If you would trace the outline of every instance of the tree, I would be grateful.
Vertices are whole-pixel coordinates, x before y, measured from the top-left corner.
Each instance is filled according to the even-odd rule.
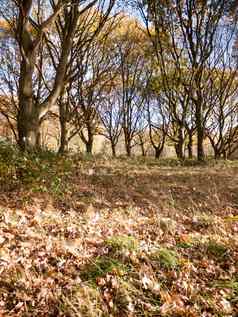
[[[211,81],[211,85],[207,102],[211,104],[211,111],[210,111],[206,126],[206,135],[209,139],[213,149],[215,158],[219,159],[222,155],[225,159],[231,155],[236,148],[235,144],[237,140],[238,126],[238,111],[237,94],[238,90],[237,75],[237,71],[233,69],[229,69],[225,67],[223,69],[219,68],[214,70],[213,78]]]
[[[168,134],[169,120],[169,116],[166,112],[166,107],[165,109],[163,101],[164,102],[162,97],[158,95],[156,95],[153,99],[151,98],[147,103],[147,118],[149,130],[149,133],[150,141],[155,151],[155,158],[160,158],[161,155],[165,144],[166,138]]]
[[[80,17],[76,32],[77,39],[73,45],[70,53],[68,67],[65,79],[66,84],[61,96],[58,100],[60,127],[60,145],[59,152],[64,153],[67,148],[69,142],[75,135],[80,134],[81,137],[87,148],[90,153],[92,150],[93,136],[97,129],[96,126],[99,121],[94,118],[98,118],[96,109],[99,102],[99,98],[102,93],[102,87],[107,80],[105,75],[110,69],[111,65],[108,52],[106,50],[107,39],[114,26],[116,20],[115,16],[108,17],[110,10],[103,12],[101,7],[100,9],[93,7]],[[59,55],[55,52],[57,48],[52,41],[48,45],[53,65],[57,65],[57,60]],[[57,30],[60,39],[63,34],[62,24],[59,19],[57,26]],[[88,139],[85,135],[86,131],[88,134]],[[94,97],[97,93],[97,98]]]
[[[76,34],[79,18],[95,5],[102,2],[94,0],[87,2],[79,2],[74,0],[68,1],[58,1],[56,4],[54,0],[48,1],[44,6],[39,2],[36,3],[30,0],[24,1],[14,1],[17,15],[15,24],[13,18],[7,21],[11,23],[15,38],[18,44],[21,58],[20,63],[20,71],[18,93],[19,110],[17,118],[18,138],[21,150],[31,150],[37,148],[37,141],[41,124],[41,120],[53,105],[55,105],[65,86],[65,78],[71,49],[74,43],[77,39]],[[37,71],[38,59],[38,55],[44,44],[50,41],[49,32],[59,16],[65,18],[62,20],[62,38],[58,41],[60,45],[58,64],[56,65],[53,83],[49,88],[49,92],[45,98],[39,102],[37,102],[34,90],[34,77]],[[108,5],[108,10],[110,13],[114,1],[110,1]],[[49,15],[46,17],[45,11]]]
[[[214,38],[222,22],[222,20],[227,10],[226,0],[206,1],[189,0],[184,1],[176,0],[167,0],[162,2],[150,0],[145,2],[137,1],[143,18],[147,26],[148,33],[152,41],[157,58],[162,77],[163,83],[167,91],[168,83],[168,69],[167,60],[169,59],[177,73],[186,93],[184,98],[191,99],[194,107],[194,115],[196,124],[197,144],[197,156],[198,160],[204,160],[204,152],[203,145],[205,126],[204,110],[206,107],[206,101],[203,97],[204,83],[206,79],[204,75],[206,68],[206,64],[213,51]],[[190,75],[185,77],[179,76],[184,66],[184,60],[186,62]],[[151,22],[154,27],[151,29]]]
[[[86,147],[86,152],[91,154],[95,135],[99,133],[100,127],[100,117],[98,109],[101,104],[104,103],[105,97],[105,93],[110,86],[112,69],[114,65],[108,52],[108,39],[107,37],[111,30],[112,25],[109,26],[106,32],[89,46],[87,48],[84,52],[78,52],[76,59],[78,73],[72,86],[73,90],[72,91],[74,101],[77,105],[78,109],[77,113],[81,119],[82,123],[82,128],[80,131],[80,136]]]
[[[121,29],[114,37],[113,42],[115,49],[115,57],[119,66],[118,77],[118,87],[117,89],[120,95],[122,107],[122,127],[124,135],[125,145],[127,156],[131,156],[131,150],[136,145],[135,138],[137,136],[143,115],[143,110],[145,98],[144,90],[147,84],[145,68],[146,62],[144,54],[143,47],[146,43],[144,34],[141,31],[137,21],[127,21],[127,30]]]
[[[116,147],[117,145],[122,132],[122,118],[123,112],[121,100],[120,95],[118,95],[118,90],[117,92],[116,87],[112,88],[111,92],[107,94],[100,105],[98,110],[101,122],[103,126],[103,129],[101,133],[104,137],[110,141],[112,153],[113,157],[116,157]]]
[[[18,109],[18,102],[16,97],[18,88],[19,74],[19,69],[18,65],[19,61],[19,55],[17,49],[12,47],[15,44],[10,34],[6,33],[6,29],[4,24],[4,28],[2,32],[2,36],[0,44],[0,96],[1,94],[0,103],[0,113],[5,119],[8,125],[11,130],[16,142],[18,142],[18,138],[16,126],[17,117]]]

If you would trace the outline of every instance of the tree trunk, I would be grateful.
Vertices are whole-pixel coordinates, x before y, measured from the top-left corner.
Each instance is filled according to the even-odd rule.
[[[34,116],[34,110],[32,114],[27,111],[23,111],[27,109],[29,109],[29,105],[26,109],[20,109],[17,117],[18,139],[19,145],[21,150],[26,151],[30,151],[38,149],[39,144],[40,126],[40,120],[38,116],[35,114]]]
[[[179,141],[175,144],[175,148],[176,154],[178,159],[183,160],[184,158],[183,143],[184,142]]]
[[[126,153],[128,157],[131,157],[131,145],[129,141],[126,143]]]
[[[39,130],[37,134],[36,147],[37,149],[41,149],[45,144],[43,144],[43,140],[41,138],[41,133],[40,128],[41,124],[40,122]]]
[[[58,152],[59,154],[63,154],[68,151],[68,138],[67,119],[67,105],[63,102],[59,104],[60,123],[60,146]]]
[[[142,156],[145,157],[146,157],[146,153],[144,144],[142,141],[140,144]]]
[[[58,152],[60,154],[65,154],[68,150],[68,131],[66,126],[66,122],[65,121],[63,122],[60,121],[60,146]]]
[[[90,125],[89,123],[87,126],[88,141],[87,139],[87,141],[85,145],[86,145],[86,153],[88,154],[92,154],[93,144],[94,138],[91,126]]]
[[[188,151],[188,158],[191,159],[193,158],[193,135],[190,131],[188,135],[189,138],[187,147]]]
[[[198,161],[203,161],[205,157],[204,152],[203,144],[204,138],[204,130],[202,120],[202,107],[200,102],[198,102],[198,103],[196,106],[196,119],[197,137],[197,157]]]
[[[116,157],[116,145],[112,142],[111,143],[112,156],[115,157]]]
[[[175,148],[176,154],[178,159],[183,160],[184,158],[184,138],[185,140],[184,132],[184,128],[182,127],[180,127],[178,131],[178,140],[175,144]]]
[[[131,155],[131,140],[129,135],[126,130],[124,130],[125,144],[125,148],[127,156],[130,157]]]
[[[223,159],[226,160],[227,160],[228,155],[227,154],[226,150],[223,150],[222,153]]]
[[[214,145],[213,144],[214,158],[215,159],[220,159],[221,155],[221,154],[218,148]]]
[[[29,55],[28,63],[23,59],[21,63],[20,70],[20,74],[18,94],[19,102],[19,108],[17,116],[18,141],[20,148],[24,151],[33,150],[37,148],[39,137],[41,120],[37,105],[34,100],[33,85],[33,77],[35,57],[33,53]]]
[[[21,98],[19,101],[19,109],[17,117],[17,124],[19,145],[21,150],[26,151],[30,151],[38,149],[40,138],[39,140],[40,132],[40,128],[41,122],[38,111],[36,106],[31,99],[32,98]]]
[[[155,151],[155,158],[158,159],[159,159],[162,153],[162,151],[163,149],[159,147],[154,147]]]
[[[81,139],[85,145],[86,149],[86,153],[91,155],[92,153],[94,138],[94,136],[92,128],[90,124],[91,123],[86,123],[87,138],[85,135],[83,131],[81,131],[80,135]]]
[[[145,143],[143,139],[143,137],[140,133],[138,137],[139,137],[139,145],[141,149],[142,158],[143,157],[145,157],[146,156]]]
[[[89,141],[91,142],[88,142],[84,145],[86,145],[86,153],[91,155],[92,154],[93,142]]]

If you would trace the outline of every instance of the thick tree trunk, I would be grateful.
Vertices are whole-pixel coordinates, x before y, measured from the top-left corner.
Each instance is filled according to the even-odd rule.
[[[68,150],[68,138],[67,119],[67,105],[63,102],[59,104],[60,123],[60,146],[58,152],[59,154],[63,154],[67,152]]]
[[[22,151],[30,151],[38,149],[39,145],[40,127],[40,120],[38,116],[28,113],[25,112],[24,109],[21,109],[18,114],[17,121],[18,135],[19,145]]]
[[[126,153],[128,157],[131,157],[131,145],[129,141],[126,143]]]
[[[184,158],[184,151],[183,142],[180,141],[175,144],[175,148],[176,154],[178,159],[183,160]]]
[[[86,148],[86,153],[88,154],[92,154],[93,144],[93,142],[88,142],[85,144]]]
[[[129,135],[126,130],[124,130],[125,146],[126,154],[129,158],[131,155],[131,139]]]
[[[112,156],[115,157],[116,157],[116,145],[112,142],[111,143]]]
[[[41,126],[40,114],[36,103],[34,99],[33,86],[33,75],[34,69],[35,57],[34,53],[29,54],[28,63],[23,59],[21,63],[20,71],[19,88],[18,92],[19,104],[19,108],[17,118],[18,140],[19,145],[22,151],[26,151],[33,150],[37,148],[39,144],[40,124]]]
[[[65,120],[64,122],[60,122],[60,130],[61,128],[60,137],[60,146],[58,152],[60,154],[65,154],[68,150],[68,132]]]
[[[163,149],[159,147],[154,147],[155,151],[155,158],[158,159],[159,159],[162,153]]]

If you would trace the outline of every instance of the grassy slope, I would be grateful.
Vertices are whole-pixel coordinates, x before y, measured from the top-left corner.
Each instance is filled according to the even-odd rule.
[[[169,316],[218,316],[238,316],[238,168],[236,163],[229,164],[221,163],[208,166],[176,166],[175,162],[157,162],[153,160],[115,160],[111,162],[101,159],[80,160],[58,159],[52,155],[38,158],[14,158],[13,152],[6,160],[6,153],[2,153],[0,159],[1,186],[0,201],[0,312],[4,316]]]

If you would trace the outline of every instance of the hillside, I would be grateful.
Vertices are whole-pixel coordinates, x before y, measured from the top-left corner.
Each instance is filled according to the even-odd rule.
[[[24,157],[13,163],[9,155],[8,162],[1,160],[0,255],[0,308],[1,316],[171,316],[238,316],[238,191],[237,187],[238,169],[237,163],[216,163],[212,162],[208,165],[180,166],[177,161],[133,160],[116,159],[110,162],[102,158],[58,158],[49,153],[38,157]]]

